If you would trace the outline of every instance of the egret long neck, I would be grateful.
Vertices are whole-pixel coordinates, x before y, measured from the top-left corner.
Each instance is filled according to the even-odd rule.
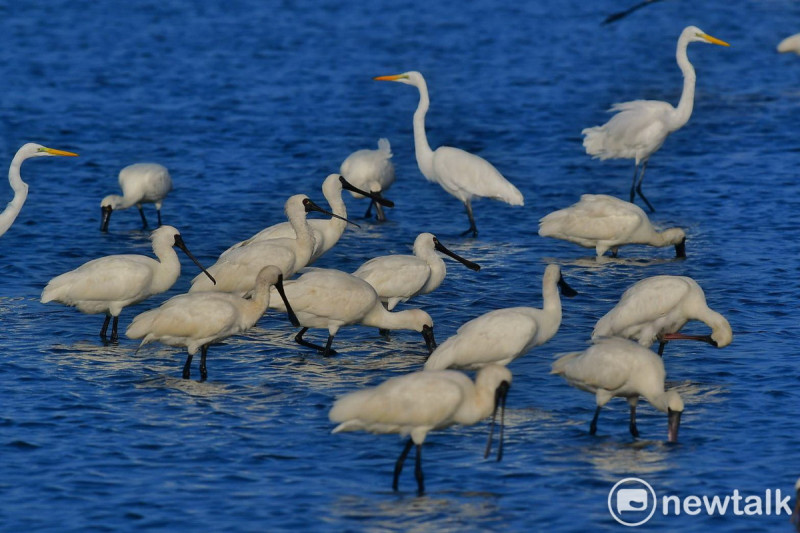
[[[433,152],[428,142],[425,129],[425,117],[429,107],[429,98],[426,84],[423,79],[418,86],[420,97],[418,105],[413,118],[413,126],[415,146],[416,159],[421,172],[426,178],[431,179],[433,172]]]
[[[12,161],[9,170],[9,182],[14,192],[14,197],[7,205],[5,210],[0,215],[0,235],[4,234],[13,223],[26,200],[28,192],[28,185],[22,181],[20,174],[21,163],[26,159],[18,154]]]
[[[671,127],[671,131],[677,130],[688,122],[693,110],[696,80],[696,74],[694,69],[688,58],[687,52],[688,38],[682,37],[678,42],[676,54],[677,63],[683,74],[684,81],[682,94],[675,113]]]

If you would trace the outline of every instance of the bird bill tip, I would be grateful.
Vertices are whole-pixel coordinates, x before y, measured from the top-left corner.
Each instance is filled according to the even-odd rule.
[[[730,44],[707,34],[701,34],[701,37],[710,43],[728,47],[730,46]]]

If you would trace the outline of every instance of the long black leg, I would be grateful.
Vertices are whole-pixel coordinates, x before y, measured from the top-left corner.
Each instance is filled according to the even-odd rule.
[[[199,370],[200,370],[201,381],[205,381],[208,376],[206,362],[207,353],[208,349],[208,344],[201,346],[201,361]]]
[[[377,221],[381,222],[385,222],[387,220],[383,209],[382,205],[376,202],[375,204],[376,210],[376,217]]]
[[[138,207],[137,205],[142,220],[143,226],[143,228],[148,228],[148,224],[142,207],[140,204]]]
[[[660,341],[659,345],[658,354],[658,355],[663,357],[663,352],[667,343],[667,341]]]
[[[375,203],[375,201],[371,199],[370,198],[370,202],[368,206],[367,210],[364,215],[364,218],[370,218],[372,214],[372,208]]]
[[[189,379],[190,377],[190,366],[193,358],[193,354],[189,353],[191,354],[188,354],[183,368],[182,377],[184,379]]]
[[[109,324],[111,320],[111,316],[110,314],[106,314],[103,325],[101,329],[100,335],[101,339],[106,340],[107,338],[107,331]]]
[[[636,404],[632,404],[634,405],[630,405],[630,422],[629,426],[630,432],[634,438],[638,438],[639,434],[638,429],[636,423]]]
[[[596,409],[595,413],[590,425],[590,433],[591,435],[595,435],[597,430],[597,423],[601,408],[599,405]]]
[[[327,356],[334,355],[338,352],[329,348],[332,341],[332,337],[330,335],[328,341],[327,348],[310,342],[303,339],[303,335],[308,331],[309,327],[303,327],[300,331],[295,337],[295,341],[299,344],[306,347],[312,348],[323,354]]]
[[[470,228],[461,234],[461,236],[465,236],[471,233],[473,237],[477,237],[478,233],[477,227],[474,219],[470,200],[466,200],[465,205],[466,210],[470,223]]]
[[[323,353],[323,356],[328,357],[336,354],[337,352],[336,351],[331,349],[331,347],[334,336],[329,334]]]
[[[642,168],[640,173],[638,182],[636,187],[636,191],[645,203],[652,213],[656,211],[652,205],[643,194],[642,189],[642,184],[645,171],[647,165],[647,161],[643,161]]]
[[[403,450],[397,460],[395,465],[394,472],[393,483],[392,487],[394,491],[398,491],[398,483],[400,474],[407,456],[409,453],[413,445],[413,440],[409,438]]]
[[[119,317],[114,315],[113,319],[112,324],[112,331],[110,340],[113,344],[114,343],[118,342],[118,323]]]
[[[162,224],[162,221],[161,216],[160,209],[157,209],[157,214],[158,226],[159,228]]]
[[[639,165],[635,163],[632,185],[630,191],[630,202],[633,203],[635,199],[635,193],[637,181],[637,177],[639,172]]]
[[[415,475],[418,486],[418,495],[424,495],[424,477],[421,465],[421,453],[422,445],[418,444],[416,447]]]

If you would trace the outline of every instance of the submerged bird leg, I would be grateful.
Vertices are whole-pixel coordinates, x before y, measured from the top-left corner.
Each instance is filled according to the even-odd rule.
[[[367,210],[364,215],[364,218],[370,218],[372,214],[372,208],[375,203],[375,199],[371,199],[369,204]]]
[[[338,354],[335,350],[331,349],[332,342],[334,337],[333,335],[329,334],[323,353],[323,356],[327,357]]]
[[[404,462],[413,445],[413,440],[409,438],[396,462],[394,470],[394,474],[393,483],[392,487],[394,491],[398,491],[398,484],[399,476],[402,470]]]
[[[424,477],[421,465],[421,454],[422,444],[416,445],[415,477],[417,481],[418,485],[418,495],[420,496],[424,494]]]
[[[110,340],[113,344],[114,343],[118,342],[118,323],[119,317],[114,315],[113,319],[112,324],[112,331]]]
[[[659,342],[658,355],[663,357],[663,352],[665,347],[668,341],[662,340]]]
[[[376,212],[376,217],[377,221],[381,222],[385,222],[387,220],[383,210],[383,208],[381,204],[377,202],[375,202]]]
[[[330,349],[330,343],[332,342],[332,338],[330,335],[327,347],[327,354],[326,352],[326,348],[316,344],[310,342],[303,339],[303,335],[308,331],[309,327],[303,327],[300,331],[295,337],[295,341],[299,344],[306,347],[314,349],[326,356],[335,355],[336,351]]]
[[[160,211],[160,209],[157,209],[157,217],[158,227],[162,226],[162,221]]]
[[[143,224],[143,228],[148,228],[148,224],[145,216],[144,211],[141,205],[137,205]]]
[[[639,434],[638,429],[636,423],[636,404],[630,404],[630,419],[629,426],[630,432],[633,437],[638,438]]]
[[[208,344],[201,346],[201,360],[199,369],[200,371],[201,381],[205,381],[208,375],[207,371],[206,360],[208,348]]]
[[[597,406],[595,413],[590,425],[590,433],[591,435],[595,435],[597,430],[597,421],[600,413],[601,407],[602,406]]]
[[[636,188],[637,178],[639,171],[639,167],[638,163],[635,163],[633,179],[632,184],[630,191],[630,202],[633,203],[635,199],[635,194]]]
[[[101,329],[100,335],[101,339],[106,340],[107,336],[107,331],[109,324],[111,320],[111,316],[110,314],[106,314],[103,325]]]
[[[385,329],[379,328],[379,334],[387,340],[390,340],[390,335],[391,331],[389,329]]]
[[[642,168],[636,188],[636,191],[645,203],[650,210],[650,212],[656,212],[652,205],[643,194],[642,189],[642,184],[645,171],[647,164],[647,160],[645,160],[642,165]]]
[[[477,237],[478,233],[477,227],[474,219],[470,200],[468,200],[464,203],[466,210],[470,223],[470,228],[461,234],[461,236],[465,236],[471,233],[473,237]]]
[[[185,362],[183,369],[182,375],[182,379],[189,379],[190,377],[190,366],[193,358],[193,354],[189,353]]]

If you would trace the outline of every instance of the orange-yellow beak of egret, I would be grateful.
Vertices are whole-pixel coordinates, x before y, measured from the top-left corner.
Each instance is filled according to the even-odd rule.
[[[374,77],[373,80],[380,81],[398,81],[396,80],[406,77],[402,74],[397,74],[399,75],[394,75],[380,76]]]
[[[726,42],[706,34],[700,34],[700,38],[701,37],[706,40],[710,43],[728,47],[730,46],[730,44]]]
[[[78,156],[78,154],[66,151],[60,150],[44,147],[44,151],[52,155],[61,156]]]

